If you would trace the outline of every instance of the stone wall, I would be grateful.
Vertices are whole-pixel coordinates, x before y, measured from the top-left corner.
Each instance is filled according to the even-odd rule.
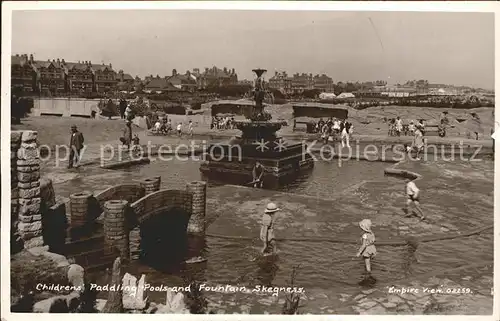
[[[12,231],[14,234],[18,233],[19,237],[22,241],[24,248],[31,248],[41,246],[44,244],[42,232],[42,225],[40,185],[40,163],[37,138],[37,132],[33,131],[13,131],[11,134],[11,175],[12,173],[11,186],[12,196],[11,207],[13,222]]]

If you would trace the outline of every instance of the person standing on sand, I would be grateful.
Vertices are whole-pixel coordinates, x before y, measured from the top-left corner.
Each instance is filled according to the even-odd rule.
[[[364,231],[361,238],[361,245],[356,255],[356,257],[362,256],[364,260],[365,264],[365,270],[367,274],[371,274],[371,260],[375,257],[377,253],[375,245],[374,246],[375,240],[375,234],[371,231],[371,227],[372,223],[370,219],[364,219],[359,223],[359,227]]]
[[[194,128],[193,125],[192,120],[189,120],[188,127],[188,133],[190,137],[193,137],[193,132]]]
[[[395,122],[395,132],[397,136],[401,136],[401,133],[403,129],[402,121],[398,115]]]
[[[276,243],[274,233],[275,213],[280,210],[275,203],[269,203],[266,208],[264,213],[262,217],[261,225],[260,238],[263,242],[262,254],[275,253],[276,251]]]
[[[418,123],[415,132],[412,146],[416,151],[416,159],[419,160],[420,160],[420,154],[422,151],[424,147],[424,143],[422,130],[423,130],[422,126],[419,124]]]
[[[72,168],[73,166],[77,168],[79,167],[80,157],[81,159],[81,154],[80,152],[83,148],[84,138],[82,133],[77,130],[77,126],[72,124],[71,129],[70,148],[69,161],[68,168]]]
[[[180,138],[182,135],[182,124],[180,121],[177,126],[177,133]]]
[[[409,209],[410,205],[413,203],[418,213],[417,214],[421,220],[425,220],[425,217],[422,210],[421,209],[419,201],[420,191],[412,179],[407,178],[405,181],[406,181],[406,194],[407,198],[406,205],[404,211],[407,216],[411,216]]]

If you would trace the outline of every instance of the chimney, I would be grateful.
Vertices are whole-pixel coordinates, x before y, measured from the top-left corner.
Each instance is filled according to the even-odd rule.
[[[19,54],[14,55],[17,57],[19,57]]]
[[[205,67],[205,73],[208,73],[209,69],[208,67]]]
[[[92,64],[90,60],[89,60],[88,64],[89,63],[90,66]]]
[[[63,63],[61,64],[65,64],[65,60],[63,58],[61,62]]]
[[[177,73],[176,69],[173,69],[172,72],[172,76],[176,76],[177,74]]]
[[[235,72],[235,68],[232,68],[232,73],[234,76]]]
[[[52,61],[54,64],[56,62],[54,58]]]
[[[60,60],[61,59],[57,58],[57,64],[60,64]]]
[[[112,70],[112,64],[110,62],[109,66]]]
[[[188,69],[186,72],[187,77],[190,77],[191,75],[191,73]]]
[[[225,66],[223,69],[224,73],[227,73],[227,68]]]

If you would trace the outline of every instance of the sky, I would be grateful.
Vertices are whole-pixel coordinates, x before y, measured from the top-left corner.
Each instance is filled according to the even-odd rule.
[[[152,74],[162,76],[171,75],[173,69],[183,73],[194,68],[217,67],[235,68],[239,79],[253,79],[252,68],[263,68],[268,70],[267,78],[284,69],[288,74],[299,73],[327,74],[336,82],[385,80],[392,84],[414,79],[426,79],[433,83],[464,85],[489,89],[494,89],[494,13],[486,13],[327,11],[248,11],[198,10],[96,10],[81,11],[44,10],[40,11],[14,11],[12,18],[12,54],[33,54],[36,60],[63,58],[67,61],[89,60],[93,63],[112,63],[114,69],[142,77]]]

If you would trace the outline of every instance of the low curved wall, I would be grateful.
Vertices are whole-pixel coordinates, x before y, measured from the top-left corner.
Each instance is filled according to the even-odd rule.
[[[130,204],[145,196],[145,189],[139,184],[122,184],[120,185],[116,185],[109,188],[95,195],[95,197],[99,204],[102,209],[106,201],[111,200],[127,200]]]
[[[138,225],[153,215],[161,213],[173,208],[181,208],[191,215],[192,213],[192,194],[184,190],[161,190],[147,195],[133,203],[130,206],[134,217]]]

